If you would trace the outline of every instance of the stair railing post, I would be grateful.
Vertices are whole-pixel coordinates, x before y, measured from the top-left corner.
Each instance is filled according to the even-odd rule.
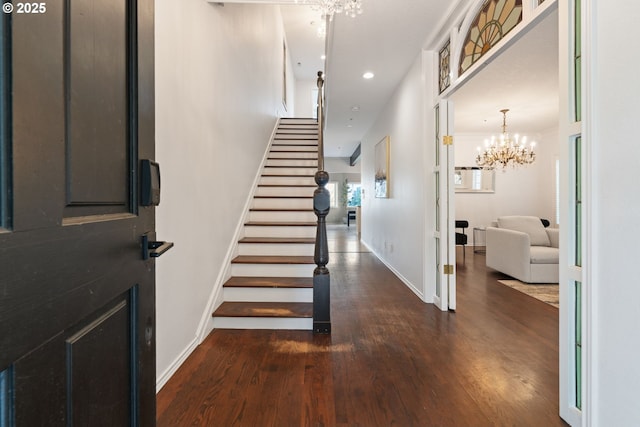
[[[326,227],[326,217],[330,210],[330,194],[326,187],[330,177],[324,169],[324,149],[323,144],[324,118],[323,73],[319,70],[317,83],[318,87],[318,170],[315,175],[315,181],[318,187],[314,192],[314,211],[318,219],[314,256],[314,261],[317,266],[314,270],[313,279],[313,327],[314,333],[323,333],[327,334],[331,332],[330,305],[330,272],[326,266],[329,261],[329,257]]]

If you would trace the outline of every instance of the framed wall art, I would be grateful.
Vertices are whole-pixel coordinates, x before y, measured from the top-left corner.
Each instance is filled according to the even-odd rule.
[[[389,136],[386,136],[375,145],[375,198],[389,198],[389,165],[390,143]]]

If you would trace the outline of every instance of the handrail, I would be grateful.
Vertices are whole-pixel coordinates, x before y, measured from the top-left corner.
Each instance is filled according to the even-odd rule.
[[[318,95],[317,117],[318,125],[318,171],[324,170],[324,77],[322,71],[318,71],[317,75],[318,75],[317,81]]]
[[[314,178],[318,186],[314,192],[313,200],[315,213],[317,217],[317,225],[314,255],[314,263],[318,266],[314,269],[313,278],[313,327],[314,333],[322,333],[327,334],[331,332],[330,308],[330,273],[326,266],[329,261],[328,243],[326,229],[326,217],[330,210],[330,192],[325,188],[329,180],[329,175],[324,169],[324,93],[323,88],[324,84],[323,73],[319,70],[317,83],[318,89],[318,169]]]

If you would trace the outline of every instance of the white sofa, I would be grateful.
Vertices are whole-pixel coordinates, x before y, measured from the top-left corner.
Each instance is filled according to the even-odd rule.
[[[497,227],[486,227],[486,265],[526,283],[559,283],[559,230],[552,228],[544,228],[539,218],[531,216],[504,216],[497,219]]]

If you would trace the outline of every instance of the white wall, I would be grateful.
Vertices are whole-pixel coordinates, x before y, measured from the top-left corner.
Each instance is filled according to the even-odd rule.
[[[593,16],[591,36],[592,43],[583,42],[583,51],[593,47],[593,56],[587,56],[594,68],[587,70],[592,85],[587,84],[591,109],[586,118],[590,126],[586,129],[588,173],[587,186],[590,196],[587,201],[589,220],[589,248],[586,273],[590,276],[592,317],[590,322],[585,326],[592,335],[594,352],[590,368],[593,374],[592,391],[593,417],[589,423],[594,426],[640,426],[640,406],[637,401],[640,378],[640,341],[638,332],[640,323],[640,288],[638,277],[638,261],[640,253],[636,236],[640,235],[640,192],[638,188],[638,171],[640,167],[640,145],[638,141],[638,129],[640,80],[633,77],[633,73],[640,65],[638,55],[629,55],[629,45],[640,37],[640,27],[637,22],[640,11],[640,3],[632,0],[609,2],[590,0],[582,7]]]
[[[356,174],[360,174],[361,168],[361,163],[359,162],[352,166],[350,164],[350,157],[325,157],[325,163],[324,168],[329,174],[334,173]]]
[[[156,156],[162,170],[162,201],[157,211],[157,238],[175,242],[175,247],[157,262],[157,371],[160,386],[197,343],[196,335],[201,322],[209,320],[211,313],[205,313],[206,304],[225,266],[225,260],[252,184],[278,115],[286,114],[282,104],[283,58],[282,54],[283,32],[278,6],[227,4],[223,7],[199,0],[164,0],[156,3]],[[293,81],[291,77],[288,105],[293,106]]]
[[[555,221],[555,161],[558,155],[558,128],[536,135],[528,134],[528,140],[536,140],[536,160],[533,164],[515,169],[509,168],[504,171],[497,169],[495,173],[495,193],[455,193],[455,199],[456,219],[468,220],[470,224],[469,232],[475,227],[482,227],[489,226],[498,216],[511,215],[530,215],[548,219],[553,225]],[[475,160],[478,146],[482,146],[486,135],[455,134],[455,166],[476,166]]]
[[[373,251],[418,295],[425,298],[424,279],[424,225],[428,219],[425,212],[424,129],[424,94],[422,78],[422,57],[419,56],[379,117],[362,141],[362,182],[365,193],[362,203],[362,241]],[[374,147],[383,137],[390,136],[390,199],[374,198]],[[432,293],[427,298],[431,303]]]
[[[312,91],[317,88],[317,80],[295,80],[295,117],[308,118],[314,117],[314,104],[312,102]]]

